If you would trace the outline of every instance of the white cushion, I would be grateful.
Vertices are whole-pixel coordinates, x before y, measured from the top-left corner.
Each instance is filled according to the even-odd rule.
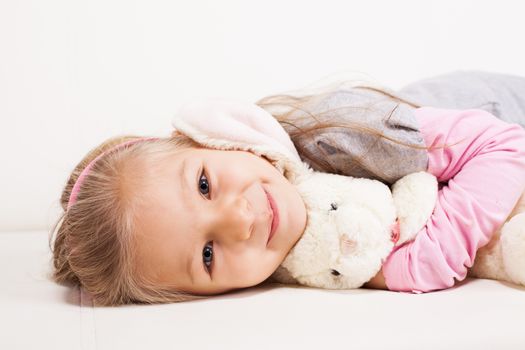
[[[75,288],[62,287],[47,279],[50,272],[51,255],[47,242],[47,232],[43,231],[0,233],[0,330],[0,349],[202,349],[321,349],[496,349],[524,349],[525,288],[490,280],[468,279],[449,290],[418,295],[365,289],[334,291],[276,285],[271,284],[198,301],[159,305],[131,305],[119,307],[93,307],[89,296]]]

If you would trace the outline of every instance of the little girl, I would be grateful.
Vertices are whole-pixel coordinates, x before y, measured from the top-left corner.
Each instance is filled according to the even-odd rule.
[[[268,279],[301,236],[306,224],[306,209],[297,191],[270,162],[249,152],[205,149],[183,135],[175,134],[170,138],[123,137],[111,139],[89,153],[73,171],[60,200],[65,212],[59,221],[53,250],[56,281],[79,284],[92,294],[96,304],[151,303],[180,301],[256,285]],[[434,214],[415,240],[397,248],[389,257],[379,274],[368,283],[367,287],[404,291],[427,291],[446,288],[465,277],[478,249],[484,246],[511,212],[525,188],[525,130],[520,126],[505,122],[482,110],[452,110],[421,107],[401,94],[383,90],[355,87],[342,94],[340,90],[300,97],[274,95],[256,103],[273,114],[289,134],[302,159],[315,169],[348,175],[376,178],[389,183],[412,171],[426,170],[434,174],[442,184]],[[395,107],[379,118],[389,104]],[[275,111],[279,107],[289,107],[284,113]],[[454,144],[450,147],[432,147],[440,144]]]

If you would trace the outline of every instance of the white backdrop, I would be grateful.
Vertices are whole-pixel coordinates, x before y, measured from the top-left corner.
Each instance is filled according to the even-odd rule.
[[[378,1],[299,1],[267,0],[263,1],[203,0],[182,1],[42,0],[0,0],[0,113],[2,132],[0,143],[0,230],[49,229],[59,213],[58,198],[70,171],[87,151],[107,138],[118,134],[169,135],[171,117],[184,99],[197,96],[225,96],[253,101],[266,95],[306,86],[326,77],[356,72],[393,89],[418,79],[459,69],[474,69],[525,75],[525,35],[524,5],[518,0],[479,1],[444,0],[434,1]]]

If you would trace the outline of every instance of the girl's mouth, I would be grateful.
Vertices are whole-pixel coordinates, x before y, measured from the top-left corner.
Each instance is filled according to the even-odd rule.
[[[270,232],[268,237],[267,246],[273,237],[274,236],[279,224],[279,213],[277,205],[274,199],[269,192],[265,190],[272,215],[271,219]]]

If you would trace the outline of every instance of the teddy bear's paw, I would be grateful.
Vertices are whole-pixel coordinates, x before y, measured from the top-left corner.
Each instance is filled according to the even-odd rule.
[[[397,244],[399,245],[414,238],[419,231],[423,228],[434,210],[437,198],[438,188],[438,183],[436,177],[429,173],[423,171],[421,172],[413,173],[405,176],[396,182],[392,188],[392,194],[396,208],[398,217],[400,236]]]
[[[503,263],[506,271],[512,282],[523,285],[525,285],[525,213],[517,214],[503,226],[501,230],[501,238]]]

